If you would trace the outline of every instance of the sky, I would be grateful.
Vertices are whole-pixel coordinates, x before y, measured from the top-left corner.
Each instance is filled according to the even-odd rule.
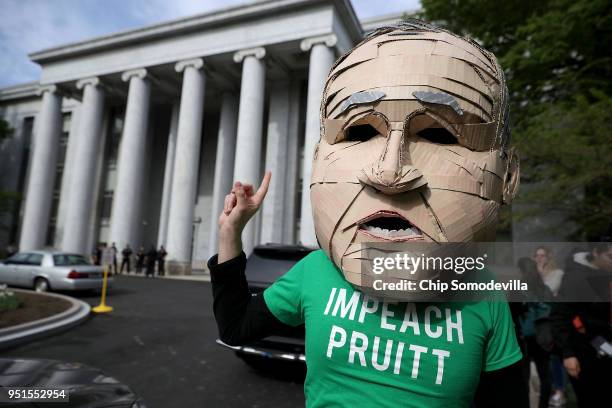
[[[179,18],[251,2],[247,0],[49,0],[0,0],[0,54],[2,58],[0,65],[0,88],[21,83],[38,80],[40,73],[40,67],[28,59],[28,53],[69,43]],[[367,18],[390,13],[414,10],[420,7],[420,0],[350,0],[359,18]]]

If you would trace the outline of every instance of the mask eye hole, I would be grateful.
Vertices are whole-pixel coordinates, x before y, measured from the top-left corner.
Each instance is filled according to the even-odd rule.
[[[416,134],[420,137],[429,141],[437,144],[450,145],[458,144],[459,143],[456,137],[444,128],[435,128],[427,128],[420,131]]]
[[[345,130],[345,141],[357,141],[361,142],[366,141],[379,134],[379,133],[372,125],[368,124],[359,124],[350,126],[349,128]]]

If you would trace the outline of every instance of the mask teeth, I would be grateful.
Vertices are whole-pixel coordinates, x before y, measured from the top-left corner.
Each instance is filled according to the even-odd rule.
[[[420,231],[416,228],[411,228],[396,230],[391,230],[385,229],[378,227],[369,226],[365,226],[365,230],[375,235],[387,237],[400,237],[419,236],[421,235]]]

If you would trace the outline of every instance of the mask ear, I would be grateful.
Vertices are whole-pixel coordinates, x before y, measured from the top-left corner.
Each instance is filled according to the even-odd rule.
[[[506,171],[504,177],[502,204],[507,204],[511,203],[515,196],[518,190],[520,177],[520,164],[518,155],[512,147],[508,152],[507,164]]]

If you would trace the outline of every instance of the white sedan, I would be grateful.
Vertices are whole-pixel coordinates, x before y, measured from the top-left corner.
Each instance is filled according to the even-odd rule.
[[[17,253],[1,262],[0,263],[0,282],[13,286],[32,288],[40,292],[44,292],[52,290],[82,290],[101,289],[103,282],[103,267],[91,264],[83,255],[53,251],[29,251]],[[113,279],[109,277],[108,286],[112,284]]]

